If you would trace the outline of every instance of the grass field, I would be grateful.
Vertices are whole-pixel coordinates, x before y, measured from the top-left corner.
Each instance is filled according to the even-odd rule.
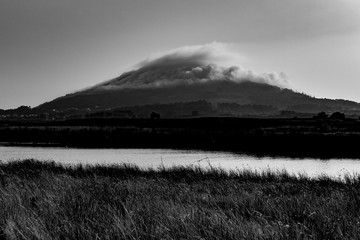
[[[126,165],[110,166],[77,166],[73,167],[60,165],[53,162],[42,162],[34,160],[26,160],[0,164],[0,239],[356,239],[360,237],[360,178],[356,176],[348,176],[342,181],[323,177],[312,179],[302,176],[292,176],[286,173],[240,171],[228,172],[216,168],[203,169],[191,167],[178,167],[170,169],[140,169],[135,166]]]

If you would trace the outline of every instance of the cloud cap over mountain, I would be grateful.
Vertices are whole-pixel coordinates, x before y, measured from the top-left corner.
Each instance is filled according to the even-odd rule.
[[[202,84],[215,81],[229,81],[238,83],[248,81],[258,83],[262,83],[277,86],[282,88],[289,87],[289,83],[284,73],[279,73],[273,72],[260,74],[244,68],[241,63],[246,58],[238,54],[231,50],[231,44],[214,42],[209,44],[180,47],[166,52],[157,54],[141,62],[135,66],[135,70],[124,74],[117,78],[96,86],[91,90],[106,90],[117,89],[140,88],[149,88],[168,87],[181,85]]]
[[[209,44],[183,47],[155,55],[141,62],[131,71],[127,72],[116,78],[93,87],[86,90],[67,95],[41,105],[38,109],[60,109],[79,108],[102,109],[125,107],[205,101],[215,105],[225,103],[236,104],[240,106],[248,105],[255,106],[265,106],[272,111],[295,111],[309,113],[315,113],[321,111],[346,111],[350,113],[358,111],[359,105],[353,102],[318,99],[287,89],[289,84],[284,73],[264,73],[260,74],[244,68],[240,63],[246,59],[231,50],[231,45],[216,42]],[[244,113],[237,109],[235,114]],[[257,113],[262,114],[260,109]]]

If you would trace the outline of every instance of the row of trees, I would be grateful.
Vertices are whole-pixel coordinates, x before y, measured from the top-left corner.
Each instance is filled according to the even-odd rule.
[[[21,106],[15,109],[10,109],[6,110],[0,109],[0,114],[4,114],[8,113],[12,114],[16,113],[17,114],[26,114],[31,112],[32,108],[29,106]]]

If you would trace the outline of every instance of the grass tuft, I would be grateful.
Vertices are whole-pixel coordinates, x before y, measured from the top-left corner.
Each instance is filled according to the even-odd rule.
[[[322,176],[318,178],[310,178],[305,175],[292,175],[284,171],[276,172],[269,171],[259,172],[245,170],[226,171],[219,168],[181,167],[150,169],[142,169],[136,166],[127,164],[115,165],[62,165],[58,163],[33,160],[0,163],[0,239],[356,239],[360,234],[359,222],[360,216],[360,178],[356,175],[347,175],[343,180]]]

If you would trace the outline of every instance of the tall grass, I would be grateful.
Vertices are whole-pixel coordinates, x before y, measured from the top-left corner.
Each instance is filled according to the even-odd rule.
[[[246,170],[229,172],[215,168],[179,167],[168,169],[143,169],[129,165],[95,166],[66,166],[50,162],[42,162],[34,160],[0,163],[0,239],[357,239],[360,235],[360,182],[357,176],[348,176],[342,181],[325,177],[311,179],[305,176],[294,176],[284,172],[254,172]]]

